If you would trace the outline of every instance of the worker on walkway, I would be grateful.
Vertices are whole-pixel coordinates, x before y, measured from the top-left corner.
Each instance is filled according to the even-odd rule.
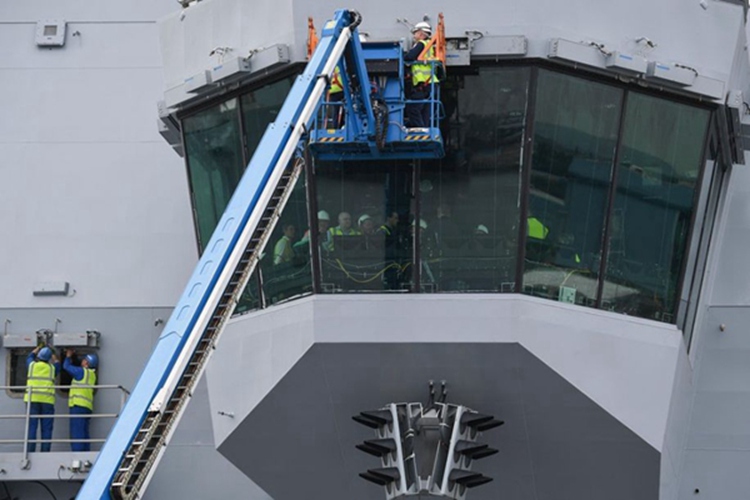
[[[90,423],[93,406],[94,390],[92,386],[96,386],[97,380],[96,369],[98,365],[98,358],[96,354],[86,354],[78,367],[73,364],[74,350],[68,348],[62,368],[71,375],[72,379],[69,394],[69,411],[71,415],[81,415],[76,417],[70,416],[71,451],[90,451]],[[77,439],[86,440],[76,442]]]
[[[27,445],[27,452],[35,452],[37,428],[41,419],[41,452],[50,452],[54,421],[52,417],[55,412],[55,382],[60,370],[60,363],[50,347],[44,346],[37,346],[27,357],[27,386],[24,401],[29,404],[28,412],[30,416],[27,437],[29,441]],[[41,415],[45,417],[36,416]]]
[[[411,87],[407,95],[408,100],[424,102],[409,103],[406,107],[405,116],[409,128],[423,128],[430,127],[431,103],[426,101],[431,98],[431,83],[437,84],[439,80],[434,70],[434,66],[430,62],[436,60],[436,53],[434,45],[429,49],[420,62],[419,58],[427,45],[432,33],[432,27],[426,22],[419,22],[413,27],[414,44],[412,48],[404,54],[404,61],[413,63],[411,67]]]

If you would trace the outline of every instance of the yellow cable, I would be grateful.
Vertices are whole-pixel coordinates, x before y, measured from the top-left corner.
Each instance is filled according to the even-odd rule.
[[[385,273],[388,269],[393,268],[401,268],[396,262],[392,263],[385,267],[371,278],[366,280],[359,280],[352,276],[346,269],[343,264],[341,260],[337,258],[335,260],[338,265],[339,269],[345,274],[347,278],[356,283],[361,284],[366,284],[376,280]]]

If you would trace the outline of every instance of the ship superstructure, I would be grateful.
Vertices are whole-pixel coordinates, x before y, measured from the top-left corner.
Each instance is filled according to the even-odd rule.
[[[384,498],[383,490],[357,477],[373,465],[357,448],[363,433],[350,416],[386,405],[422,401],[428,380],[448,380],[452,401],[502,418],[507,423],[484,438],[498,453],[482,460],[481,471],[495,480],[469,492],[468,498],[739,498],[746,493],[743,407],[748,391],[743,375],[748,345],[742,330],[750,298],[745,290],[746,178],[744,131],[750,89],[743,4],[719,1],[576,5],[487,3],[346,5],[208,0],[183,6],[171,4],[83,7],[72,2],[0,7],[0,32],[8,42],[0,60],[5,75],[3,180],[7,276],[2,292],[7,395],[2,430],[6,497],[73,496],[98,458],[99,442],[88,456],[68,452],[66,420],[57,419],[52,453],[23,453],[24,357],[37,342],[99,352],[102,389],[98,394],[94,436],[104,440],[156,342],[199,255],[212,251],[209,240],[268,124],[275,121],[295,79],[307,64],[310,33],[342,6],[362,12],[361,43],[409,48],[413,25],[445,18],[446,70],[440,81],[444,158],[345,161],[308,158],[277,225],[171,441],[143,498]],[[59,389],[57,414],[66,414],[66,395]]]

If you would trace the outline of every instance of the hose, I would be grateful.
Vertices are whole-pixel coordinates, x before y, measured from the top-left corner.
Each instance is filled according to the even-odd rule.
[[[348,27],[353,31],[355,29],[360,25],[362,21],[362,17],[360,13],[359,12],[354,10],[349,10],[349,14],[352,18],[352,22],[350,23]]]

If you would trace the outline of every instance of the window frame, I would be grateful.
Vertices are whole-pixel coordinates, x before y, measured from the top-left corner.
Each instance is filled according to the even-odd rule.
[[[473,61],[472,66],[452,68],[452,72],[459,75],[477,74],[482,67],[528,67],[529,71],[522,150],[520,161],[520,183],[521,195],[519,211],[520,222],[528,217],[536,117],[538,109],[537,94],[540,69],[583,80],[607,85],[622,90],[614,155],[600,246],[601,257],[598,267],[599,276],[594,307],[601,310],[609,257],[609,248],[619,171],[623,153],[623,133],[632,92],[709,111],[708,123],[701,147],[701,159],[692,200],[692,212],[676,288],[670,323],[679,325],[681,317],[688,314],[682,312],[682,294],[686,288],[692,289],[696,285],[694,273],[700,268],[698,260],[707,257],[708,249],[703,249],[704,228],[695,228],[699,215],[705,223],[707,217],[716,215],[715,210],[707,205],[714,203],[711,191],[714,179],[706,185],[709,142],[714,137],[721,143],[716,127],[719,105],[689,93],[638,86],[635,79],[625,78],[588,68],[575,67],[541,58],[505,61],[487,60]],[[214,96],[189,109],[178,111],[177,117],[180,122],[235,97],[239,104],[235,110],[242,142],[241,148],[243,160],[246,166],[250,160],[243,111],[243,96],[258,89],[300,74],[305,63],[296,63],[233,88],[224,94]],[[318,207],[317,192],[319,177],[312,158],[306,149],[305,172],[309,228],[316,228]],[[526,263],[527,224],[519,223],[516,250],[515,284],[510,293],[523,293],[523,279]],[[310,253],[312,278],[312,293],[321,294],[322,275],[318,246],[320,242],[317,231],[310,231]],[[424,175],[423,160],[413,160],[413,207],[416,220],[424,216],[420,191],[416,188]],[[184,127],[180,126],[181,137],[189,186],[197,248],[202,253],[195,198],[188,162]],[[261,272],[257,271],[255,277],[260,295],[260,309],[270,306],[266,299]],[[414,269],[421,269],[422,258],[416,234],[412,259]],[[421,294],[420,272],[415,272],[409,292]],[[714,169],[725,168],[717,159]],[[485,293],[507,293],[502,291],[489,290]],[[689,298],[685,309],[690,309]]]

